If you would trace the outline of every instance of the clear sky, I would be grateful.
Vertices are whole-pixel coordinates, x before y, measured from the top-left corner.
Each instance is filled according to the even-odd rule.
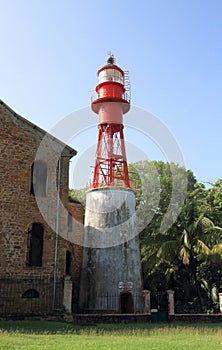
[[[117,57],[117,64],[130,72],[132,103],[158,116],[174,135],[183,154],[187,168],[192,170],[199,181],[208,181],[212,182],[221,177],[222,123],[221,113],[222,109],[222,0],[174,0],[114,1],[28,0],[0,0],[0,98],[19,114],[48,131],[62,118],[72,112],[89,105],[90,97],[97,83],[96,70],[104,64],[109,50]],[[74,146],[81,154],[81,145],[87,145],[86,135]]]

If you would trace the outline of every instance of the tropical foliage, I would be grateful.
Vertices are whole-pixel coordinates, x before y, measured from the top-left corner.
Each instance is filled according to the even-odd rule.
[[[175,290],[176,312],[218,312],[218,293],[222,287],[222,227],[222,189],[221,182],[217,181],[209,190],[203,184],[197,183],[192,172],[175,165],[161,162],[141,162],[133,165],[140,177],[139,192],[142,202],[145,215],[155,208],[155,213],[152,219],[140,234],[142,260],[144,283],[145,288],[158,292],[170,289]],[[180,190],[187,178],[187,192],[180,209],[177,219],[173,218],[173,223],[165,232],[161,227],[164,218],[167,214],[172,218],[175,214],[173,210],[169,211],[169,207],[172,196],[172,185],[173,177],[177,177],[178,185],[176,199],[173,204],[177,207]],[[150,182],[152,177],[147,174],[154,166],[157,172],[159,180],[159,206],[153,207],[153,191],[141,195],[141,188],[144,183]],[[149,184],[150,188],[155,188],[156,184]]]

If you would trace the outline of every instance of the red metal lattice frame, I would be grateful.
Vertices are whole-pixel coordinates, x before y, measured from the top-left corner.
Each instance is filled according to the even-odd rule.
[[[121,186],[125,187],[130,188],[130,183],[128,173],[124,140],[123,128],[123,124],[100,124],[99,129],[98,138],[96,154],[96,161],[94,171],[92,184],[92,188],[97,188],[103,186]]]

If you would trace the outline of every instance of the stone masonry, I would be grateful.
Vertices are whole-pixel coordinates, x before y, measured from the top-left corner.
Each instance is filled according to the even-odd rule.
[[[17,312],[25,306],[18,307],[20,295],[27,290],[27,280],[44,279],[53,280],[54,276],[58,279],[63,279],[67,273],[71,276],[74,286],[74,304],[77,304],[82,255],[81,242],[83,215],[83,207],[80,202],[69,200],[68,193],[69,169],[69,161],[75,155],[76,151],[50,135],[47,136],[47,143],[46,150],[42,156],[47,168],[47,194],[39,199],[39,204],[36,196],[30,193],[30,187],[33,180],[31,171],[32,165],[36,158],[36,153],[42,140],[46,136],[46,132],[17,114],[7,106],[4,102],[0,100],[0,287],[7,280],[26,281],[17,299]],[[28,266],[27,261],[28,249],[28,231],[33,223],[41,224],[43,228],[42,266]],[[58,214],[56,190],[58,183],[58,154],[61,154],[61,166],[60,195],[61,203]],[[67,224],[69,215],[72,216],[71,231]],[[57,226],[58,230],[57,242],[55,231]],[[57,243],[57,254],[55,254],[55,248]],[[0,296],[0,313],[1,311],[1,294]]]

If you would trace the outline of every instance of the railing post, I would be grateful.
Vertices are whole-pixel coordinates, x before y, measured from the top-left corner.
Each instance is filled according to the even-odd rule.
[[[143,290],[142,293],[143,309],[143,314],[151,315],[149,314],[151,314],[150,303],[150,291],[148,290]]]
[[[64,282],[63,299],[63,304],[65,311],[67,314],[71,314],[72,312],[72,283],[71,276],[65,276]]]
[[[219,305],[220,313],[222,313],[222,293],[219,293]]]
[[[174,317],[175,313],[174,308],[174,291],[170,290],[167,290],[168,298],[168,320],[171,321]]]

